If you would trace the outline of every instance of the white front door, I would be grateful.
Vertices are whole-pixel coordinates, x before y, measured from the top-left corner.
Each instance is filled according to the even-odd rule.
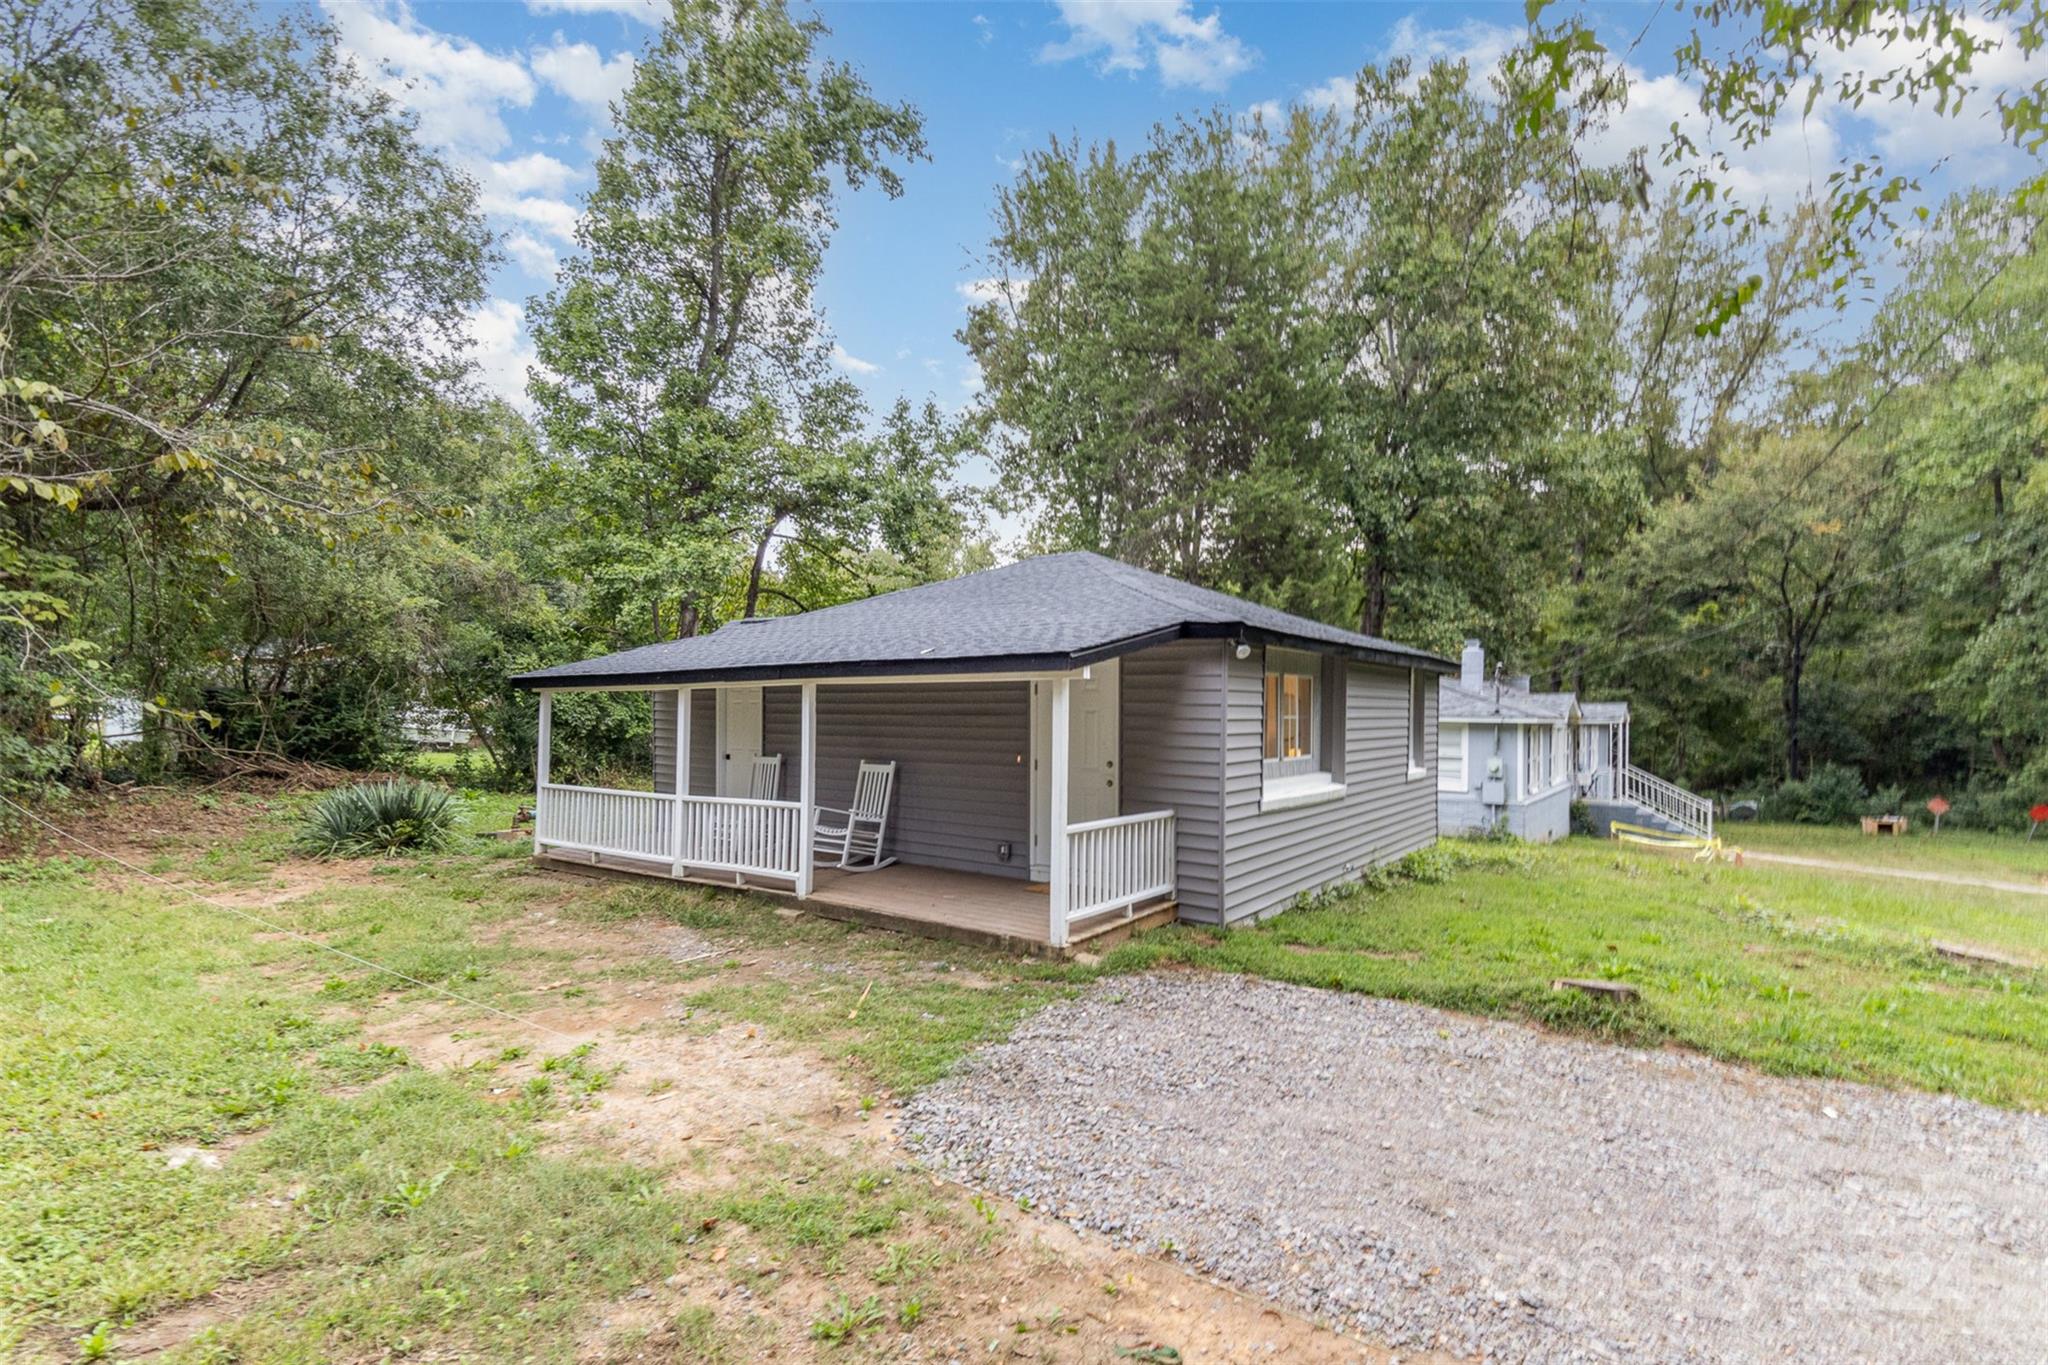
[[[752,766],[762,750],[762,688],[755,686],[720,688],[717,692],[717,738],[719,756],[716,795],[746,797],[751,793]]]
[[[1070,729],[1068,822],[1079,823],[1120,815],[1120,678],[1118,660],[1092,665],[1086,678],[1076,676],[1070,683],[1069,712]],[[1050,877],[1050,683],[1032,683],[1032,767],[1031,876],[1039,881]]]

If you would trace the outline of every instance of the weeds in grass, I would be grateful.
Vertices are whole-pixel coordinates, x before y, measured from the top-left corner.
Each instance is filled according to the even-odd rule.
[[[887,1248],[882,1262],[871,1271],[870,1278],[876,1283],[884,1286],[905,1284],[919,1278],[937,1263],[941,1253],[934,1249],[920,1249],[904,1243],[893,1243]]]
[[[878,1329],[886,1319],[886,1311],[878,1296],[870,1296],[859,1304],[853,1304],[846,1295],[840,1294],[828,1314],[812,1323],[809,1331],[813,1339],[836,1345],[843,1345]]]
[[[438,1192],[451,1171],[444,1169],[426,1180],[404,1179],[388,1194],[377,1202],[377,1211],[387,1217],[403,1217],[420,1209]]]

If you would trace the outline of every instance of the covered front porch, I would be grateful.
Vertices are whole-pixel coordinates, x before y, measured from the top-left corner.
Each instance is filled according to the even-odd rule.
[[[1113,660],[1065,673],[712,682],[637,690],[649,696],[654,721],[649,788],[582,786],[552,780],[554,696],[568,687],[541,690],[534,852],[553,861],[792,896],[822,914],[1004,947],[1059,950],[1173,916],[1177,833],[1172,809],[1122,809],[1117,662]],[[859,764],[895,764],[880,868],[840,868],[840,846],[817,832],[850,803]]]

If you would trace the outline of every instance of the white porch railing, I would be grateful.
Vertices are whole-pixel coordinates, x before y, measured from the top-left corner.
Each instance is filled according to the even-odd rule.
[[[536,815],[537,843],[602,854],[667,861],[673,857],[675,797],[663,793],[549,784],[541,786]]]
[[[1175,812],[1166,810],[1085,822],[1067,827],[1066,885],[1064,899],[1067,923],[1172,896],[1175,889]]]
[[[797,880],[808,848],[802,821],[802,802],[690,795],[681,798],[683,810],[682,837],[675,859],[680,866]]]
[[[544,846],[676,864],[685,867],[796,880],[804,852],[801,803],[674,794],[549,784],[542,787],[537,816],[538,842]]]
[[[1700,838],[1713,837],[1714,809],[1712,801],[1699,796],[1631,765],[1621,769],[1621,798],[1665,817]]]

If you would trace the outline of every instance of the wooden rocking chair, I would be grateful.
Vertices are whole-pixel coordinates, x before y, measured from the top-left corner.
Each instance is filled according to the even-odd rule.
[[[882,857],[897,762],[882,763],[863,761],[859,763],[851,808],[818,807],[813,839],[813,858],[851,872],[873,871],[891,865],[896,859]]]
[[[783,756],[779,754],[756,756],[752,761],[750,777],[749,798],[759,800],[774,800],[779,798],[781,772]]]

